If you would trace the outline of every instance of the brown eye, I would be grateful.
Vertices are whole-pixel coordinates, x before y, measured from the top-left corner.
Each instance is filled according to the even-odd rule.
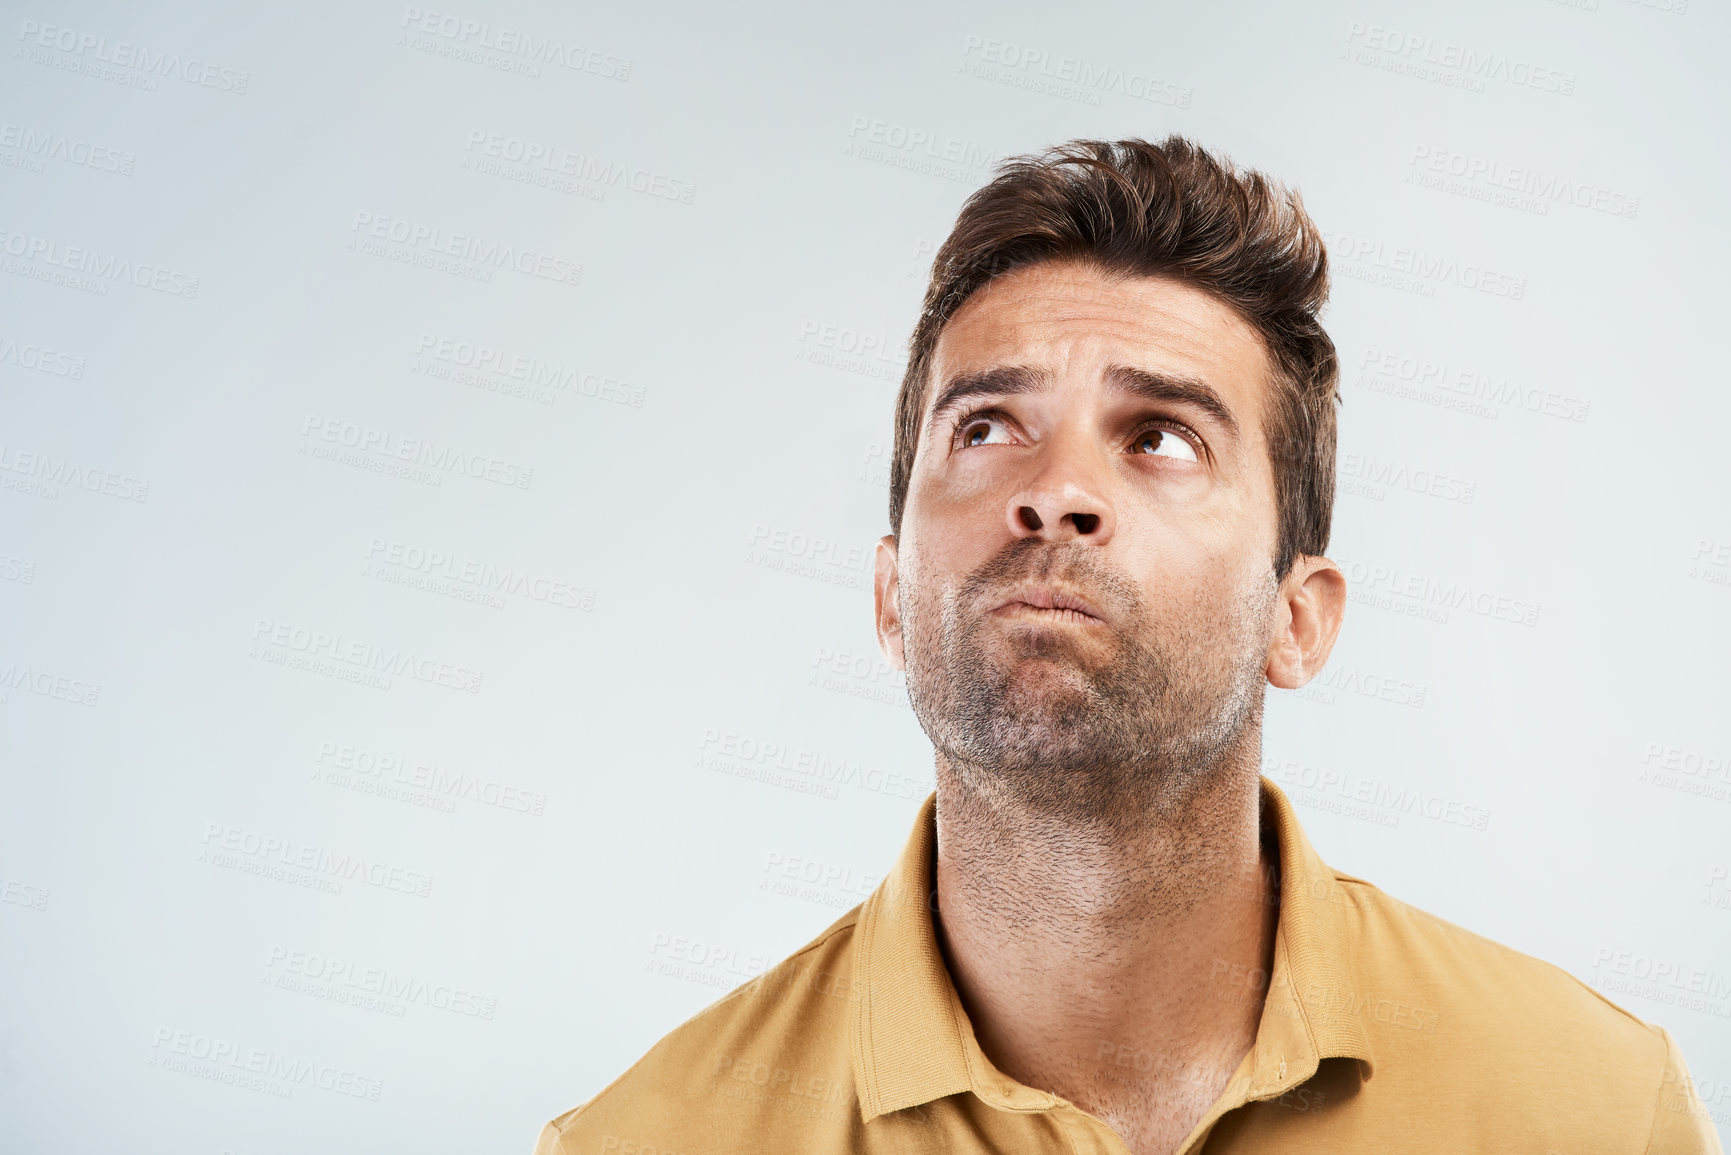
[[[1001,422],[994,418],[978,418],[962,426],[961,443],[964,447],[973,447],[993,443],[995,431],[1001,433]],[[996,440],[1002,441],[1001,435]]]
[[[1173,457],[1180,460],[1195,461],[1199,460],[1192,445],[1181,435],[1164,429],[1155,428],[1146,431],[1139,435],[1135,443],[1135,451],[1142,454]]]

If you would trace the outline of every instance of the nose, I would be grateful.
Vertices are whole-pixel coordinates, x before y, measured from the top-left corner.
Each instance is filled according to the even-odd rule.
[[[1010,497],[1006,509],[1010,532],[1017,537],[1037,537],[1052,541],[1078,540],[1103,545],[1110,539],[1114,526],[1114,517],[1099,480],[1092,476],[1083,461],[1054,457],[1036,476]]]

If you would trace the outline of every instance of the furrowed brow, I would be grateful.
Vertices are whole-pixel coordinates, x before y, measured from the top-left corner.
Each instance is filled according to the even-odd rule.
[[[1212,418],[1234,442],[1239,438],[1239,424],[1229,408],[1216,390],[1199,378],[1154,372],[1127,366],[1113,365],[1106,370],[1106,380],[1109,387],[1156,402],[1187,405],[1195,408]]]
[[[998,366],[989,369],[961,374],[950,379],[940,391],[928,421],[928,433],[937,427],[944,416],[954,411],[967,401],[979,397],[1003,397],[1046,390],[1050,385],[1050,375],[1043,370],[1022,366]]]

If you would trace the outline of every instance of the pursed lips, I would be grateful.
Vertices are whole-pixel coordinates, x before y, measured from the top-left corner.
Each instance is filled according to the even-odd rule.
[[[1018,590],[996,608],[995,613],[1027,617],[1031,616],[1053,621],[1067,621],[1079,624],[1104,624],[1104,619],[1088,601],[1067,591],[1038,587],[1030,587]]]

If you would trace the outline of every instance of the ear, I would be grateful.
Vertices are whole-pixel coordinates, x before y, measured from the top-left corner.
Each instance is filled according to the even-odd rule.
[[[1323,556],[1300,556],[1295,560],[1291,571],[1281,585],[1274,632],[1267,654],[1266,676],[1269,683],[1281,689],[1300,689],[1323,668],[1333,648],[1343,620],[1347,592],[1346,579],[1337,565]]]
[[[875,554],[874,583],[874,605],[876,632],[880,650],[888,664],[896,670],[905,670],[902,628],[898,597],[899,579],[897,544],[893,535],[886,535],[877,542]]]

